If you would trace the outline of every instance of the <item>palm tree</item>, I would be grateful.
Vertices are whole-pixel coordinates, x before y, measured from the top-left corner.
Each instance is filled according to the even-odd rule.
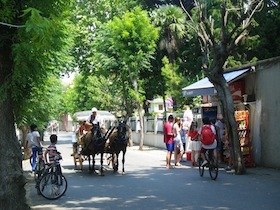
[[[154,24],[160,28],[160,32],[159,49],[165,51],[165,53],[168,57],[171,63],[175,62],[176,56],[175,58],[175,53],[178,49],[178,45],[183,38],[186,32],[186,15],[183,10],[179,7],[171,5],[163,5],[165,6],[161,6],[157,9],[152,11],[151,15]]]

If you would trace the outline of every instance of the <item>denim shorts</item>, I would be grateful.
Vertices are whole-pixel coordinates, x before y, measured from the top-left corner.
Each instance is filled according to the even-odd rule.
[[[166,147],[167,151],[172,151],[170,152],[174,151],[174,142],[172,143],[166,143]]]

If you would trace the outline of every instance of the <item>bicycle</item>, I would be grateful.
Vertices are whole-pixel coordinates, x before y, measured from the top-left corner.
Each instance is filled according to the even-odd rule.
[[[204,175],[204,168],[207,167],[209,168],[209,173],[212,180],[216,180],[217,178],[219,169],[218,164],[217,158],[215,157],[213,153],[213,149],[209,150],[207,148],[205,155],[206,161],[207,159],[207,164],[202,166],[203,160],[200,154],[198,161],[199,165],[199,173],[201,177]]]
[[[60,198],[66,192],[67,188],[68,185],[67,180],[63,174],[62,175],[61,171],[57,170],[57,166],[61,164],[60,163],[55,161],[52,163],[47,164],[47,166],[45,170],[45,172],[38,182],[38,189],[40,193],[44,198],[52,200]],[[59,156],[59,159],[61,159],[61,156]]]
[[[34,172],[34,178],[36,182],[43,174],[45,169],[45,163],[43,155],[43,149],[41,148],[38,152],[36,164]],[[33,157],[29,158],[32,159],[32,158]]]

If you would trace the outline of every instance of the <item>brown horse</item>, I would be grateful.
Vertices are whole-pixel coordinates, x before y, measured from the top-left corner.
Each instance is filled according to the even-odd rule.
[[[127,147],[128,142],[128,138],[126,134],[127,130],[127,128],[126,121],[120,121],[117,127],[116,128],[109,137],[109,141],[110,142],[106,143],[106,151],[107,151],[112,154],[111,155],[109,158],[111,158],[113,168],[114,172],[117,172],[118,170],[118,157],[121,151],[123,156],[122,159],[122,174],[125,174],[124,164],[125,162],[125,155]]]
[[[89,171],[93,170],[95,173],[95,155],[99,154],[101,155],[100,160],[100,175],[103,175],[103,157],[106,140],[103,133],[101,128],[100,128],[99,124],[93,124],[91,128],[84,137],[83,139],[84,147],[82,151],[82,155],[86,155],[88,157],[89,163]],[[93,164],[91,169],[90,163],[91,159],[90,158],[91,154],[93,159],[92,165]]]

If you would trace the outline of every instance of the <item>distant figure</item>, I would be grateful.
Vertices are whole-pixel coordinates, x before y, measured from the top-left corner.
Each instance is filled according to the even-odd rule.
[[[52,126],[53,130],[53,133],[58,133],[58,123],[56,122],[54,122]]]
[[[183,116],[184,121],[186,122],[188,127],[190,128],[191,124],[193,120],[193,115],[192,111],[191,111],[189,106],[186,105],[185,108],[184,106],[185,110]]]

